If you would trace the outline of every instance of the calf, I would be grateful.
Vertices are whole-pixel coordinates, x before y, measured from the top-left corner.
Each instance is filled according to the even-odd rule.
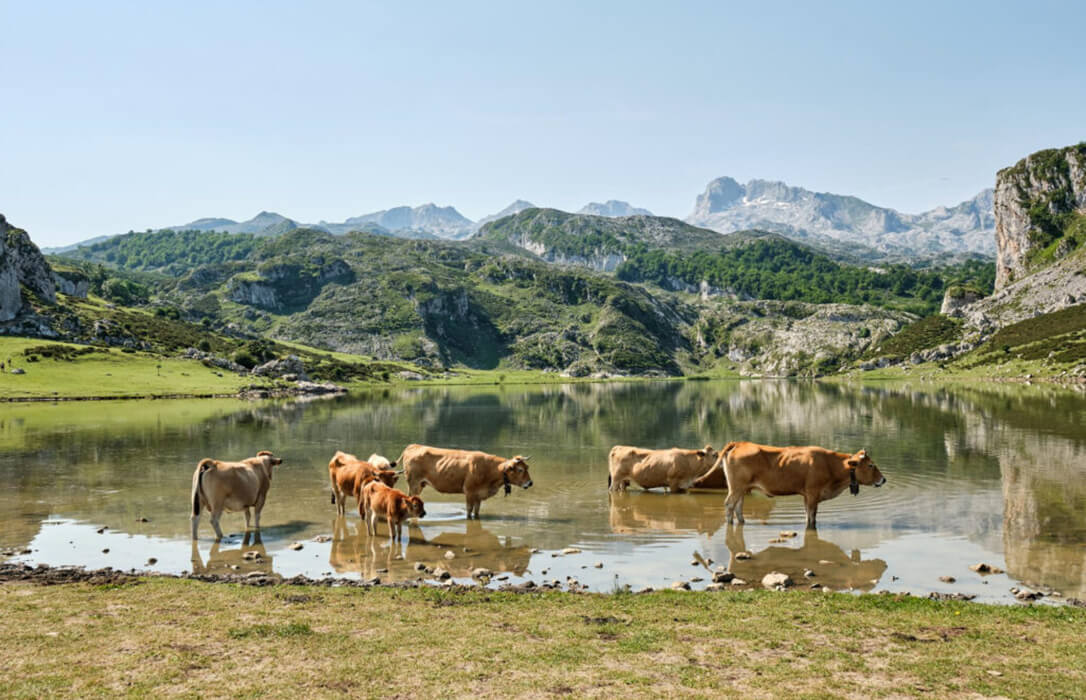
[[[808,528],[815,528],[817,511],[820,502],[834,498],[848,487],[854,496],[858,493],[860,484],[880,487],[887,481],[864,449],[851,455],[813,446],[801,447],[775,447],[746,442],[731,442],[721,452],[729,490],[726,500],[726,512],[729,525],[737,514],[740,523],[744,522],[742,506],[744,496],[755,488],[769,496],[802,495],[804,499]]]
[[[201,507],[210,511],[210,521],[215,531],[217,540],[221,540],[223,535],[219,522],[223,511],[245,511],[246,533],[250,530],[250,507],[255,513],[255,531],[260,530],[260,517],[272,476],[272,467],[281,464],[283,460],[266,451],[260,451],[255,457],[236,462],[224,462],[212,459],[204,459],[197,466],[193,475],[191,501],[191,537],[196,540]]]
[[[424,502],[417,496],[409,496],[401,491],[389,487],[375,479],[367,479],[361,490],[359,501],[359,513],[361,518],[366,521],[368,534],[376,536],[376,522],[379,517],[388,523],[390,544],[394,541],[402,541],[402,522],[409,517],[421,518],[425,516]]]
[[[349,495],[357,499],[365,477],[372,476],[390,487],[395,485],[398,475],[392,468],[393,464],[380,455],[373,455],[365,462],[350,454],[337,451],[329,463],[329,473],[332,490],[332,503],[336,505],[338,515],[345,515],[345,498]]]

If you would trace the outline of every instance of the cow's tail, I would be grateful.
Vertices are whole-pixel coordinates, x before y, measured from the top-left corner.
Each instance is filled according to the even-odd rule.
[[[205,471],[214,465],[214,459],[206,458],[198,464],[194,478],[192,492],[192,516],[200,516],[200,499],[202,484],[202,476]]]
[[[610,489],[612,485],[612,476],[609,472],[608,479],[608,489]]]
[[[728,443],[723,449],[722,453],[726,457],[733,449],[740,444],[737,442],[733,441]]]

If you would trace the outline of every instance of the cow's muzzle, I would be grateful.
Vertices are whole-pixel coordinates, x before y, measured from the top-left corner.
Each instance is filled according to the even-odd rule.
[[[530,488],[533,484],[534,483],[530,480],[525,483],[521,486],[525,489]]]
[[[873,484],[876,487],[880,487],[886,483],[886,477],[881,477],[880,480]]]

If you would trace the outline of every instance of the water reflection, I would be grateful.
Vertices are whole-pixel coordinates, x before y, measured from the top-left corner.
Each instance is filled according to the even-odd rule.
[[[616,443],[657,448],[745,440],[770,444],[818,444],[846,451],[869,447],[889,480],[887,486],[828,501],[820,507],[820,535],[840,551],[797,559],[798,543],[766,547],[781,529],[802,529],[804,509],[800,498],[747,499],[746,541],[771,557],[777,548],[823,574],[810,561],[838,561],[841,569],[855,568],[851,551],[860,550],[860,565],[885,560],[903,589],[920,590],[939,574],[961,574],[979,560],[1007,569],[1016,581],[1052,586],[1066,595],[1086,597],[1086,398],[1057,388],[992,385],[954,387],[909,383],[856,386],[782,381],[741,381],[397,389],[318,402],[169,401],[1,405],[0,421],[0,548],[36,550],[21,561],[140,567],[154,556],[159,570],[183,570],[190,560],[188,501],[192,470],[202,457],[236,458],[271,448],[287,458],[274,477],[262,519],[265,562],[285,574],[322,575],[329,567],[348,576],[415,577],[414,561],[443,562],[465,574],[476,566],[527,577],[530,548],[542,549],[540,570],[581,576],[607,589],[611,578],[656,584],[688,566],[692,550],[726,560],[732,547],[723,526],[723,492],[629,493],[608,499],[607,452]],[[328,501],[327,460],[338,449],[397,457],[410,442],[479,449],[498,454],[532,454],[534,487],[513,497],[489,499],[481,530],[466,529],[462,497],[427,492],[427,518],[410,530],[411,541],[392,551],[384,539],[359,538],[354,512],[337,525]],[[223,544],[201,567],[218,567],[235,545]],[[859,570],[839,585],[860,588],[875,576]],[[550,554],[574,544],[586,554],[551,560]],[[240,530],[244,518],[227,514],[222,521],[227,532]],[[335,531],[334,542],[317,545],[312,539]],[[300,553],[287,547],[301,539],[307,543]],[[989,599],[1000,599],[991,579]]]
[[[196,574],[246,574],[254,572],[273,573],[273,556],[267,552],[259,533],[252,535],[246,533],[238,548],[222,549],[222,543],[217,541],[211,546],[206,563],[201,556],[198,544],[194,539],[191,545],[191,554],[192,572]]]
[[[751,552],[747,549],[743,524],[726,528],[726,546],[730,552],[729,569],[738,577],[755,584],[770,572],[786,573],[796,582],[816,583],[835,590],[853,589],[863,591],[871,591],[887,569],[887,563],[880,559],[862,559],[860,550],[854,549],[847,553],[838,545],[820,537],[816,530],[801,531],[796,539],[802,543],[797,547],[793,544],[794,540],[786,540],[786,544],[776,544]],[[735,555],[746,551],[753,555],[750,559],[737,559]],[[807,570],[814,572],[815,576],[811,578],[804,576]]]
[[[469,578],[476,568],[487,568],[495,574],[507,573],[522,577],[526,572],[532,555],[529,546],[513,544],[511,537],[500,537],[477,521],[470,520],[458,525],[448,524],[424,528],[409,521],[406,545],[402,549],[399,543],[390,546],[380,530],[377,537],[366,536],[364,525],[355,526],[344,518],[337,518],[334,527],[335,534],[331,543],[329,563],[334,571],[341,574],[358,574],[364,579],[377,577],[383,580],[398,581],[427,576],[415,566],[419,564],[432,570],[443,568],[454,578]]]
[[[675,494],[647,491],[610,492],[609,522],[612,532],[620,534],[651,532],[675,533],[690,532],[712,537],[724,524],[726,519],[723,498],[718,494]],[[766,498],[752,497],[747,499],[748,517],[753,521],[766,521],[774,505],[774,500]]]

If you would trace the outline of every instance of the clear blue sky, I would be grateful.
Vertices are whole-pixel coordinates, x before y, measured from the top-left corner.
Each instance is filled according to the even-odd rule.
[[[1086,2],[684,2],[382,3],[284,2],[57,2],[0,0],[0,211],[41,245],[58,245],[104,234],[182,223],[204,215],[245,219],[266,208],[302,221],[333,220],[402,204],[451,204],[474,220],[519,198],[574,211],[589,200],[624,199],[663,215],[686,216],[709,180],[720,177],[781,179],[810,189],[846,193],[910,213],[960,201],[993,184],[995,171],[1038,149],[1086,140]]]

